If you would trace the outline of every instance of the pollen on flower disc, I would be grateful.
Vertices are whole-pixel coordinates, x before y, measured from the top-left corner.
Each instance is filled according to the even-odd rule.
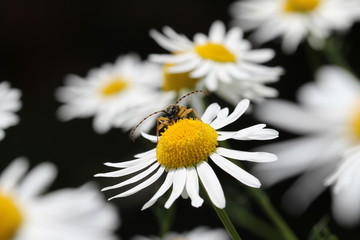
[[[169,169],[174,169],[194,166],[203,161],[207,161],[208,157],[215,151],[218,143],[217,140],[218,135],[214,128],[207,124],[197,119],[181,119],[174,124],[168,127],[162,134],[157,145],[156,150],[157,160],[161,165],[166,167]]]
[[[207,59],[223,63],[232,62],[236,62],[236,56],[224,46],[220,44],[212,43],[206,43],[208,44],[200,45],[195,47],[195,50],[199,56],[200,56],[204,59]]]
[[[320,3],[321,0],[287,0],[286,2],[285,0],[284,10],[287,12],[301,12],[303,13],[312,11],[316,9]]]
[[[116,78],[102,88],[101,91],[102,95],[107,96],[115,95],[116,94],[122,91],[126,88],[128,87],[128,82],[121,78]]]
[[[0,215],[2,219],[1,223],[0,224],[0,240],[7,240],[12,239],[22,222],[22,216],[19,210],[11,198],[8,197],[1,194],[0,195]]]

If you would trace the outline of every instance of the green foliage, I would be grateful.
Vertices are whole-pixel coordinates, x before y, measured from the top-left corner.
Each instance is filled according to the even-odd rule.
[[[328,221],[329,221],[328,217],[324,217],[315,225],[314,226],[310,234],[309,239],[310,240],[339,240],[339,238],[331,233],[331,232],[328,226]]]

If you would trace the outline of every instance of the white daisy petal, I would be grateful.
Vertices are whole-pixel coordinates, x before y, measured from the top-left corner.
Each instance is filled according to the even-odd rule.
[[[166,25],[163,29],[164,33],[169,37],[173,39],[179,41],[177,42],[182,42],[184,46],[191,45],[191,41],[184,35],[177,34],[173,29],[167,26]]]
[[[1,173],[0,178],[0,183],[2,190],[6,191],[15,187],[23,176],[24,176],[29,167],[29,165],[28,161],[24,158],[17,158]]]
[[[213,121],[213,120],[217,115],[220,110],[220,106],[216,103],[211,103],[213,104],[209,105],[205,112],[201,118],[201,119],[203,122],[208,124]]]
[[[247,136],[247,139],[245,139],[242,137],[234,136],[234,139],[241,140],[269,140],[277,138],[279,136],[279,132],[273,129],[262,129],[258,131],[253,133],[252,134]]]
[[[144,132],[141,132],[141,135],[145,138],[151,141],[152,142],[156,143],[158,141],[158,137],[156,136],[150,135]]]
[[[222,42],[225,34],[225,27],[223,23],[219,21],[215,21],[210,28],[209,35],[210,42],[211,41],[217,43]]]
[[[200,64],[193,70],[195,71],[190,72],[190,76],[193,78],[197,78],[204,77],[210,70],[212,66],[212,63],[209,61],[203,61],[202,63],[198,63]]]
[[[191,205],[196,208],[201,207],[204,201],[200,196],[199,193],[199,187],[198,176],[194,167],[190,167],[192,168],[187,168],[186,186],[186,190],[191,199]]]
[[[206,37],[207,36],[201,33],[196,33],[194,36],[194,40],[195,44],[200,45],[206,44],[208,40],[208,38]]]
[[[319,131],[329,127],[333,124],[330,122],[325,122],[320,119],[314,114],[294,104],[280,100],[272,100],[266,102],[257,109],[256,110],[255,114],[258,118],[268,122],[276,126],[281,126],[284,130],[289,130],[295,133],[303,133]],[[269,117],[271,113],[271,117]]]
[[[166,202],[165,204],[165,208],[170,208],[173,203],[182,193],[184,189],[186,181],[186,169],[184,168],[180,168],[182,169],[176,169],[175,172],[173,182],[173,189],[171,194],[169,198]]]
[[[205,77],[204,81],[207,88],[211,91],[215,91],[217,88],[218,84],[216,79],[216,75],[214,71],[212,71]]]
[[[243,33],[241,29],[236,27],[234,27],[229,30],[225,40],[225,45],[228,46],[234,45],[242,39],[243,35]]]
[[[226,203],[224,194],[220,183],[217,177],[212,169],[208,163],[204,162],[203,162],[199,164],[198,164],[196,168],[201,181],[211,200],[214,205],[220,209],[225,208]]]
[[[199,58],[195,58],[190,61],[185,62],[187,63],[182,63],[178,65],[170,67],[169,68],[169,72],[172,73],[178,73],[187,72],[193,69],[199,64],[201,60]]]
[[[250,52],[245,56],[244,57],[246,60],[251,61],[257,63],[261,63],[266,62],[272,59],[275,55],[275,54],[274,50],[270,49],[260,49],[258,50],[254,50]]]
[[[258,124],[256,125],[242,129],[236,132],[218,131],[219,137],[218,136],[218,141],[223,141],[231,138],[235,138],[239,140],[248,140],[250,136],[265,128],[267,126],[264,124]]]
[[[243,100],[239,102],[239,103],[231,114],[223,121],[215,124],[211,123],[210,125],[215,129],[218,129],[223,127],[235,121],[245,112],[248,107],[250,103],[250,101],[246,99]]]
[[[142,210],[144,210],[152,206],[158,199],[159,198],[170,188],[173,182],[173,180],[175,172],[173,171],[169,171],[164,182],[159,189],[155,194],[142,208]]]
[[[251,187],[258,188],[262,185],[261,184],[259,180],[250,174],[231,162],[225,158],[221,156],[216,153],[213,153],[210,157],[214,162],[215,163],[226,172],[235,178],[239,181]]]
[[[139,164],[144,161],[145,158],[139,158],[141,159],[137,159],[123,162],[115,163],[111,163],[109,162],[103,164],[110,167],[120,168],[124,168],[134,166]],[[148,158],[152,159],[155,157],[152,156]]]
[[[160,167],[156,173],[146,180],[138,185],[134,187],[129,190],[122,193],[114,196],[109,199],[110,200],[117,198],[125,197],[128,196],[132,195],[141,190],[145,188],[153,183],[157,180],[158,180],[165,170],[165,168],[164,167]]]
[[[19,110],[20,110],[22,104],[21,104],[20,100],[21,94],[20,90],[11,88],[10,83],[8,82],[1,82],[0,85],[0,142],[5,136],[5,135],[4,129],[16,125],[19,121],[19,117],[14,113]]]
[[[134,157],[139,158],[146,157],[147,155],[152,156],[154,156],[155,158],[156,154],[156,149],[151,149],[151,150],[141,153],[135,155]]]
[[[134,165],[130,167],[115,171],[111,172],[105,173],[96,174],[95,177],[118,177],[128,175],[134,173],[143,169],[152,164],[152,163],[156,161],[156,158],[154,158],[146,161],[142,161],[140,164]]]
[[[157,169],[160,165],[158,164],[153,164],[153,165],[144,171],[137,175],[127,180],[115,185],[104,188],[100,191],[106,191],[112,189],[120,188],[120,187],[128,185],[136,182],[144,178],[150,174]]]
[[[155,30],[150,30],[150,36],[160,45],[167,50],[173,52],[181,51],[182,48],[181,47],[177,42],[178,41],[172,41],[167,38]]]
[[[43,193],[49,185],[51,185],[55,178],[57,174],[57,171],[55,166],[50,163],[42,163],[30,171],[19,186],[19,191],[21,191],[24,198],[31,198]]]
[[[250,152],[235,150],[218,147],[216,151],[216,153],[217,153],[225,157],[231,158],[233,159],[249,161],[256,162],[270,162],[275,161],[277,160],[277,156],[273,154],[265,152]]]

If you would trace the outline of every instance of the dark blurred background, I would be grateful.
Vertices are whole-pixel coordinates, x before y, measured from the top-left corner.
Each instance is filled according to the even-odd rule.
[[[115,129],[103,135],[96,134],[92,128],[92,119],[78,119],[63,123],[56,119],[55,113],[60,104],[54,100],[54,90],[63,84],[64,76],[69,73],[85,76],[88,70],[101,65],[106,62],[112,62],[120,55],[135,51],[145,59],[149,53],[165,53],[147,34],[151,28],[160,30],[162,26],[168,25],[191,38],[195,32],[207,32],[213,20],[221,20],[228,24],[230,20],[227,7],[234,1],[226,0],[206,0],[158,1],[135,0],[131,1],[55,0],[10,1],[0,0],[0,81],[6,80],[11,82],[12,86],[21,89],[23,106],[19,113],[21,120],[20,124],[6,130],[6,137],[0,144],[0,164],[1,170],[19,155],[29,157],[32,166],[45,161],[52,161],[60,168],[59,176],[52,188],[69,187],[76,187],[93,180],[94,173],[109,171],[102,163],[128,160],[136,153],[150,149],[141,141],[134,143],[128,140],[127,134]],[[312,80],[313,69],[317,64],[326,62],[322,55],[312,52],[303,43],[295,55],[287,56],[282,54],[277,43],[273,42],[263,46],[274,48],[277,52],[277,57],[269,64],[283,66],[287,73],[275,86],[279,89],[281,98],[293,100],[297,88],[306,81]],[[120,208],[122,224],[118,232],[122,239],[128,239],[135,234],[156,235],[159,229],[152,210],[140,211],[141,207],[154,193],[155,187],[125,199],[118,199],[111,202]],[[301,239],[305,239],[312,226],[330,211],[330,196],[328,192],[318,199],[305,214],[298,218],[286,215],[280,208],[280,198],[283,192],[290,185],[291,179],[267,190],[275,205]],[[172,230],[179,231],[190,230],[200,225],[207,225],[211,227],[221,227],[221,224],[211,209],[206,206],[199,209],[192,208],[188,201],[181,200],[176,202],[177,213]],[[357,45],[360,41],[360,24],[356,24],[346,36],[340,38],[346,43],[344,47],[345,53],[355,71],[359,69],[358,57],[360,49]],[[342,239],[359,239],[359,230],[347,230],[339,227],[330,219],[330,229]],[[114,180],[96,179],[100,188],[114,183]],[[256,239],[254,236],[239,228],[242,236],[246,239]],[[247,126],[257,121],[248,116],[241,125]],[[291,134],[281,133],[281,139],[291,138]],[[114,195],[117,191],[106,193],[106,198]],[[232,187],[243,188],[240,184],[235,183]],[[229,194],[224,186],[227,199]],[[230,182],[231,178],[224,177]]]

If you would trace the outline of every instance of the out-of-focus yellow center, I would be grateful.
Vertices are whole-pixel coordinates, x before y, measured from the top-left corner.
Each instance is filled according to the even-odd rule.
[[[197,78],[192,78],[190,77],[188,72],[182,73],[169,73],[169,68],[173,65],[169,64],[165,64],[163,68],[163,77],[164,81],[163,82],[163,91],[178,91],[184,89],[194,89],[196,85],[196,83],[200,80]]]
[[[115,78],[101,89],[101,94],[105,96],[111,96],[116,94],[122,91],[127,87],[128,87],[128,82],[121,78]]]
[[[287,0],[285,1],[284,10],[287,12],[299,12],[304,13],[312,11],[316,9],[319,5],[321,0]]]
[[[22,217],[21,213],[11,198],[5,196],[0,193],[0,240],[9,240],[13,237],[20,226],[22,222]]]
[[[360,141],[360,104],[359,104],[354,112],[354,115],[352,116],[350,124],[351,124],[351,132],[356,141]]]
[[[236,62],[236,56],[230,51],[227,48],[220,44],[212,43],[208,43],[194,47],[198,55],[202,58],[224,63],[229,62]]]
[[[207,124],[197,119],[181,119],[172,125],[167,127],[167,129],[162,134],[157,145],[156,150],[157,159],[159,163],[169,169],[174,169],[194,166],[203,161],[207,161],[208,157],[215,151],[218,144],[217,139],[218,135],[214,128]]]

